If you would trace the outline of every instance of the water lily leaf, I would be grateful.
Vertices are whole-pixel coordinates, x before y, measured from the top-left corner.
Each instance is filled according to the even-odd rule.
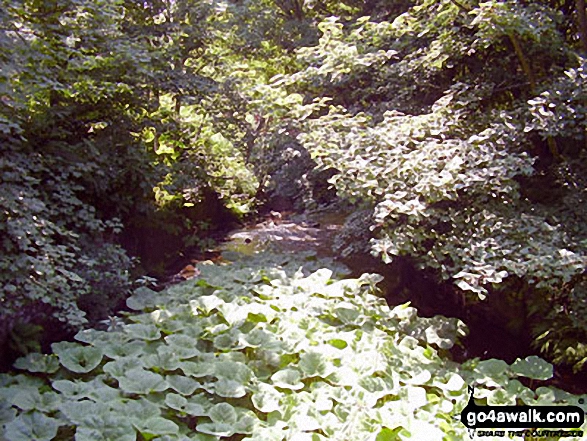
[[[54,354],[49,355],[37,353],[31,353],[16,360],[14,367],[18,369],[28,370],[29,372],[38,373],[55,373],[59,369],[60,365],[58,358]]]
[[[58,429],[61,424],[58,419],[50,418],[37,411],[32,413],[25,413],[20,415],[5,425],[4,432],[5,436],[11,441],[51,441],[57,434]]]
[[[126,372],[125,376],[118,378],[119,386],[124,392],[136,394],[148,394],[154,392],[160,392],[166,390],[169,386],[162,375],[140,368],[135,368]]]
[[[272,375],[271,378],[272,381],[275,386],[286,389],[297,390],[301,389],[305,386],[301,381],[301,375],[299,371],[291,368],[287,368],[279,371]]]
[[[59,357],[60,363],[69,370],[76,373],[88,373],[98,366],[102,360],[103,354],[101,350],[97,348],[88,346],[82,346],[76,343],[64,342],[52,343],[53,352]]]
[[[527,356],[524,360],[518,359],[512,364],[511,369],[514,374],[537,380],[546,380],[552,378],[553,374],[553,366],[549,363],[537,356]]]

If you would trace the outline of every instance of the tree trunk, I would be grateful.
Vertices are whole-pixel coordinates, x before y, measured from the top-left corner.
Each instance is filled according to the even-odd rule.
[[[581,46],[581,50],[583,55],[587,55],[587,20],[585,0],[576,0],[577,24],[580,40]]]

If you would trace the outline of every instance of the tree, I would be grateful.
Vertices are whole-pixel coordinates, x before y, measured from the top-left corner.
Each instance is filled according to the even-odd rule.
[[[439,279],[452,280],[472,303],[489,295],[507,298],[506,305],[523,304],[510,319],[532,324],[544,350],[559,361],[570,362],[579,370],[587,360],[585,327],[577,319],[583,296],[581,288],[587,256],[583,227],[585,218],[579,204],[584,187],[577,179],[584,164],[582,149],[570,149],[570,137],[585,143],[583,61],[577,57],[574,42],[565,32],[563,15],[542,2],[490,2],[420,1],[389,22],[362,18],[345,23],[331,17],[318,25],[322,34],[317,45],[298,50],[298,57],[306,67],[294,74],[274,79],[274,89],[306,94],[305,104],[297,109],[305,117],[298,138],[322,167],[339,170],[331,181],[344,199],[373,209],[372,250],[388,263],[396,256],[411,256],[421,267],[434,270]],[[558,317],[548,322],[546,333],[543,319],[554,301],[559,302]],[[557,322],[568,330],[563,344],[552,336]],[[570,355],[569,342],[580,347]],[[546,189],[546,182],[556,182]]]

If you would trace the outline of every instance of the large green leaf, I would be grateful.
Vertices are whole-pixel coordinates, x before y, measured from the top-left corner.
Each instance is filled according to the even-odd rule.
[[[134,394],[148,394],[154,392],[160,392],[166,390],[169,386],[164,377],[153,372],[140,368],[134,368],[126,372],[124,376],[118,378],[119,386],[124,392]]]
[[[160,331],[155,325],[151,324],[129,324],[124,327],[125,331],[130,335],[135,338],[144,340],[149,341],[154,341],[160,339],[161,335]]]
[[[81,400],[85,398],[88,398],[95,401],[112,401],[120,398],[120,390],[109,386],[104,383],[103,378],[105,376],[99,376],[88,382],[76,380],[57,380],[52,382],[53,389],[57,390],[66,398],[74,400]]]
[[[160,417],[153,417],[146,419],[135,422],[134,426],[136,427],[139,432],[144,435],[159,435],[178,434],[179,430],[179,426],[174,422],[164,418]]]
[[[524,359],[517,359],[511,366],[512,372],[518,375],[537,380],[547,380],[553,377],[553,366],[549,363],[537,356],[529,356]]]
[[[58,429],[62,424],[59,420],[48,417],[38,412],[20,414],[13,420],[7,423],[5,427],[5,436],[11,441],[29,441],[33,440],[44,441],[50,441],[56,436]]]
[[[144,366],[143,362],[141,358],[133,357],[123,357],[107,363],[103,367],[103,371],[109,374],[113,377],[117,379],[124,376],[127,371],[135,368]]]
[[[228,403],[219,403],[210,408],[208,415],[214,423],[221,423],[230,425],[234,425],[237,420],[237,415],[236,411],[234,407]]]
[[[53,352],[59,357],[60,363],[69,370],[76,373],[88,373],[97,367],[101,362],[103,355],[102,351],[98,348],[86,346],[82,346],[78,344],[66,342],[52,343]]]
[[[342,305],[339,298],[326,299],[318,282],[299,273],[291,278],[281,271],[273,289],[279,295],[253,300],[275,306],[280,311],[271,322],[256,319],[228,325],[219,314],[193,316],[190,305],[190,290],[181,288],[166,294],[174,306],[168,310],[175,320],[186,322],[177,331],[157,340],[144,340],[143,330],[150,332],[152,313],[140,314],[133,319],[137,335],[131,336],[127,330],[82,334],[93,346],[71,343],[57,348],[63,352],[75,348],[107,349],[116,359],[104,364],[103,369],[80,373],[62,369],[46,376],[54,391],[48,390],[45,377],[0,374],[0,396],[10,407],[4,406],[5,425],[0,434],[9,440],[8,430],[24,430],[20,439],[35,434],[23,426],[23,417],[32,413],[54,420],[50,425],[66,426],[81,440],[133,440],[137,437],[166,441],[209,440],[240,435],[259,440],[348,438],[353,439],[434,439],[466,437],[466,427],[450,417],[468,401],[467,384],[475,384],[475,397],[496,405],[517,403],[540,404],[566,403],[573,397],[546,387],[535,393],[513,378],[523,373],[536,377],[545,375],[545,364],[531,357],[509,365],[501,360],[473,360],[460,364],[446,359],[428,344],[425,330],[431,319],[421,319],[414,308],[399,308],[391,312],[374,296],[361,291],[358,283],[345,284],[350,293]],[[246,345],[240,350],[210,352],[215,337],[232,333],[239,342],[248,334],[262,345]],[[337,306],[359,312],[354,318],[365,317],[364,327],[350,321],[346,325],[330,315]],[[217,290],[224,304],[252,301],[240,295],[230,296]],[[116,341],[123,345],[140,342],[139,346],[119,351],[112,347]],[[297,284],[296,290],[286,290],[287,283]]]
[[[299,366],[303,373],[305,377],[316,377],[314,376],[326,377],[334,370],[334,366],[326,360],[323,354],[318,352],[306,352],[300,356]]]
[[[277,372],[270,377],[274,385],[281,388],[294,390],[298,390],[304,388],[304,384],[300,381],[302,377],[299,371],[295,369],[287,368],[289,369],[284,369]]]
[[[13,405],[24,411],[29,411],[36,410],[47,413],[51,413],[57,410],[58,406],[61,402],[61,398],[58,394],[51,392],[40,393],[37,389],[29,388],[23,388],[12,397],[11,401]]]
[[[196,390],[201,388],[203,386],[197,381],[192,379],[192,378],[180,375],[166,375],[166,380],[170,387],[179,393],[186,396],[192,395]]]
[[[59,368],[59,360],[53,355],[48,355],[36,353],[31,353],[16,360],[14,367],[18,369],[24,369],[30,372],[40,372],[52,374],[56,372]]]
[[[268,413],[279,410],[280,404],[281,393],[277,391],[274,387],[262,383],[258,385],[258,390],[252,396],[252,402],[256,409],[264,413]]]
[[[127,306],[131,309],[139,311],[156,305],[158,296],[158,293],[148,288],[144,287],[140,287],[135,290],[132,296],[129,297],[126,301]]]
[[[186,398],[181,395],[170,393],[166,395],[165,404],[170,407],[170,408],[189,415],[196,416],[206,416],[209,414],[207,410],[210,406],[210,403],[205,396],[201,395],[194,397]]]
[[[229,380],[225,378],[222,378],[214,383],[212,388],[208,391],[221,397],[228,398],[240,398],[246,396],[246,390],[244,386],[239,382],[233,380]]]
[[[201,423],[196,426],[196,430],[204,434],[212,435],[218,437],[230,437],[235,433],[233,425],[222,423]]]

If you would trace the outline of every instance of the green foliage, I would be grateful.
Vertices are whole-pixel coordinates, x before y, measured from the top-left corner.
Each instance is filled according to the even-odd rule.
[[[0,21],[0,141],[1,145],[0,248],[3,258],[0,267],[0,346],[4,346],[6,336],[17,323],[41,323],[51,315],[72,329],[88,321],[95,323],[117,310],[130,287],[131,260],[122,249],[120,233],[124,233],[124,243],[134,252],[144,251],[132,238],[143,222],[153,226],[152,233],[166,238],[186,235],[186,244],[207,243],[199,238],[207,233],[201,227],[217,213],[201,215],[202,209],[187,217],[182,209],[209,202],[208,195],[217,193],[228,207],[242,214],[248,210],[256,185],[237,148],[217,134],[205,107],[196,105],[216,90],[214,81],[197,73],[210,61],[203,56],[210,33],[208,19],[212,11],[208,4],[144,2],[140,7],[131,2],[59,0],[47,3],[9,0],[2,2]]]
[[[357,279],[334,279],[331,270],[307,271],[321,262],[307,262],[269,254],[260,254],[222,265],[199,264],[200,277],[157,293],[142,287],[127,302],[135,311],[119,329],[108,332],[89,328],[76,334],[77,343],[54,343],[52,355],[31,354],[18,360],[15,366],[23,373],[0,376],[0,396],[2,400],[2,436],[9,441],[25,439],[134,439],[197,440],[233,437],[255,440],[308,439],[417,439],[466,438],[466,427],[454,418],[468,402],[467,385],[476,385],[476,398],[487,404],[578,404],[580,397],[552,388],[527,389],[517,378],[544,380],[552,377],[552,366],[535,356],[520,360],[510,366],[501,360],[472,360],[460,365],[447,359],[446,351],[466,332],[461,321],[439,317],[421,319],[413,308],[405,304],[390,310],[383,300],[371,292],[375,277],[366,274]]]
[[[585,105],[587,89],[587,75],[585,71],[585,60],[580,57],[578,67],[570,68],[548,85],[545,91],[528,102],[532,118],[524,131],[537,131],[544,137],[551,136],[559,136],[578,139],[584,139],[585,133],[585,117],[587,110]]]
[[[114,234],[119,227],[115,221],[101,221],[94,208],[85,204],[80,198],[79,176],[87,171],[85,167],[55,158],[31,157],[20,153],[7,151],[2,160],[2,177],[0,204],[2,208],[1,223],[3,259],[0,270],[0,283],[2,287],[2,315],[10,322],[34,318],[38,314],[47,314],[47,308],[60,320],[76,327],[85,321],[84,313],[80,310],[76,302],[81,296],[104,296],[100,304],[105,308],[108,303],[115,304],[129,284],[128,276],[129,260],[117,246],[102,242],[110,234]],[[60,173],[53,173],[59,167]]]
[[[581,278],[587,263],[582,199],[585,187],[581,180],[585,134],[584,113],[583,61],[573,53],[573,42],[567,41],[561,13],[540,2],[445,2],[420,1],[408,6],[390,22],[365,17],[343,23],[332,17],[318,25],[322,34],[317,45],[299,49],[296,54],[303,67],[296,73],[274,77],[266,96],[306,94],[302,105],[290,104],[286,115],[298,124],[298,139],[322,168],[338,171],[330,180],[341,196],[373,216],[366,233],[352,234],[360,243],[354,244],[340,236],[340,247],[347,251],[362,249],[369,238],[372,251],[390,263],[395,256],[408,256],[423,268],[432,269],[440,279],[450,280],[473,301],[491,294],[514,300],[515,295],[506,294],[520,279],[531,287],[526,293],[527,314],[546,354],[582,367],[584,356],[582,349],[571,354],[573,345],[582,348],[586,336],[578,318],[573,321],[567,311],[549,324],[553,328],[567,329],[568,340],[561,345],[540,323],[555,300],[562,299]],[[564,158],[565,163],[548,165]]]

